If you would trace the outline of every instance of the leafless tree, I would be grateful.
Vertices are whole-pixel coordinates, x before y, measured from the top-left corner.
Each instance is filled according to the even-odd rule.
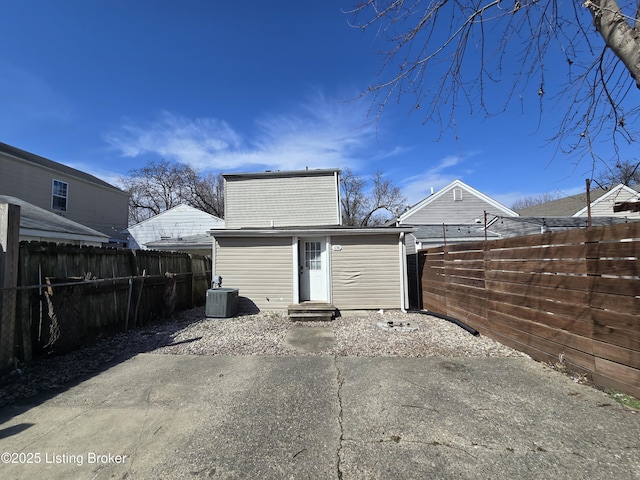
[[[564,114],[554,139],[564,153],[589,153],[596,159],[595,139],[604,136],[613,142],[613,151],[618,152],[619,141],[632,142],[636,140],[640,107],[635,87],[640,88],[640,0],[575,0],[567,2],[556,0],[357,0],[348,14],[353,26],[363,29],[375,29],[390,42],[376,83],[370,86],[373,112],[377,117],[390,102],[409,96],[412,110],[420,110],[424,120],[438,122],[442,131],[456,126],[456,112],[462,108],[464,113],[491,115],[502,112],[513,103],[524,105],[532,100],[538,105],[541,120],[550,98],[562,105]]]
[[[602,186],[611,187],[621,184],[629,186],[640,184],[640,161],[636,160],[626,160],[622,161],[618,161],[613,168],[606,167],[601,173],[597,183],[601,184]]]
[[[340,180],[341,197],[343,224],[349,226],[359,225],[360,221],[365,215],[366,204],[365,192],[366,180],[360,176],[356,176],[350,169],[346,168],[341,171]]]
[[[187,183],[186,190],[188,194],[185,198],[186,203],[205,212],[212,214],[220,218],[224,218],[224,179],[222,174],[215,174],[209,173],[203,176],[198,175],[195,170],[191,169],[192,176]]]
[[[510,208],[512,210],[517,211],[542,204],[562,198],[562,194],[558,192],[549,192],[538,195],[525,197],[521,199],[514,201]]]
[[[395,214],[396,209],[402,208],[406,202],[399,188],[393,185],[390,180],[384,177],[382,173],[378,171],[373,174],[370,181],[360,176],[355,175],[349,168],[342,170],[340,178],[343,224],[347,226],[358,226],[363,227],[380,225]],[[387,215],[382,214],[386,211]]]
[[[129,224],[135,224],[169,209],[184,203],[216,216],[222,218],[224,213],[223,179],[221,175],[210,174],[203,176],[189,165],[161,160],[159,161],[150,161],[143,167],[131,170],[129,176],[120,178],[123,188],[131,194],[129,209]]]

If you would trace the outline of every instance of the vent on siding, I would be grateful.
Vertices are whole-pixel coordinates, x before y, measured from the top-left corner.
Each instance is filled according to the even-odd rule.
[[[462,189],[456,188],[457,189],[453,189],[453,195],[454,201],[461,201],[462,199]]]

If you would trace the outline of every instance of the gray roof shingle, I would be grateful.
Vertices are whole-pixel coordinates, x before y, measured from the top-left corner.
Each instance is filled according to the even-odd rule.
[[[570,217],[586,207],[587,203],[586,192],[574,195],[518,210],[517,213],[524,217]],[[598,188],[590,191],[590,198],[592,203],[596,200],[604,195],[609,191],[602,188]],[[640,185],[636,185],[629,188],[640,191]]]
[[[50,212],[13,196],[0,195],[0,202],[14,204],[20,206],[20,228],[45,232],[54,232],[62,235],[67,234],[100,237],[106,242],[109,237],[102,233],[78,223]]]

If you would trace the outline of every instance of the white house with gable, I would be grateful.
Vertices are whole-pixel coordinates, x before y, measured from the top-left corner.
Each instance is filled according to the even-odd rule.
[[[405,226],[414,226],[414,231],[405,236],[408,272],[409,299],[411,307],[418,307],[420,303],[420,276],[417,253],[420,249],[450,243],[457,243],[499,238],[501,236],[487,229],[487,225],[497,217],[517,217],[518,214],[492,198],[459,180],[455,180],[437,192],[430,195],[405,211],[397,218],[389,222],[388,225]]]
[[[173,240],[179,241],[187,237],[192,237],[200,235],[206,235],[208,231],[225,228],[224,220],[185,204],[181,204],[165,211],[128,228],[130,239],[129,244],[131,249],[148,249],[147,243]]]

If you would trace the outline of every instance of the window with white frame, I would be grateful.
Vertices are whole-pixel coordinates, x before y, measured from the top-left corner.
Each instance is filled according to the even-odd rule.
[[[457,189],[453,189],[453,193],[454,201],[461,201],[462,199],[462,189],[456,188]]]
[[[52,209],[58,211],[65,212],[67,211],[68,189],[68,184],[65,182],[53,179],[52,184]]]
[[[322,267],[322,258],[321,256],[322,252],[321,243],[316,241],[311,241],[309,242],[305,242],[305,267],[310,270],[320,270]]]

